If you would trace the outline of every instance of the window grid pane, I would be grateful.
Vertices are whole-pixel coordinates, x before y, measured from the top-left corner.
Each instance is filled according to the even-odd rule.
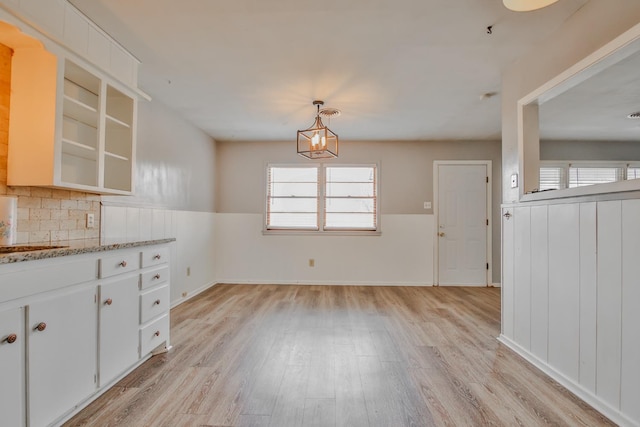
[[[566,188],[565,181],[565,169],[562,167],[540,167],[539,188],[540,191],[546,190],[557,189],[561,189]]]
[[[622,180],[623,174],[623,168],[619,167],[573,167],[572,165],[569,169],[569,187],[572,188],[617,181]]]
[[[318,167],[268,167],[267,207],[266,224],[267,229],[276,228],[289,228],[318,230]]]
[[[376,172],[375,167],[369,166],[365,167],[326,167],[325,186],[324,229],[343,229],[376,230],[377,203],[376,188]]]
[[[640,167],[628,167],[627,170],[627,180],[636,179],[640,179]]]

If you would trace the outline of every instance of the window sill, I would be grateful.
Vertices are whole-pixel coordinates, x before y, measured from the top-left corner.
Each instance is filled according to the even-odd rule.
[[[606,194],[617,193],[640,190],[640,180],[627,180],[601,184],[572,188],[544,191],[533,193],[529,193],[524,195],[520,198],[520,202],[525,202],[558,199],[576,197],[604,195]]]
[[[380,230],[375,231],[367,230],[357,231],[359,230],[346,230],[324,231],[306,230],[284,229],[279,229],[269,230],[265,229],[261,233],[266,236],[269,235],[290,236],[294,235],[307,236],[379,236],[382,234]]]

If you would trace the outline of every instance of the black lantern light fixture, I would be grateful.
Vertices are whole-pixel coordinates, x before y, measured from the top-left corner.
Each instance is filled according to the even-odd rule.
[[[340,111],[332,108],[319,109],[325,103],[319,99],[312,102],[317,108],[316,118],[313,124],[308,129],[297,131],[297,153],[302,156],[311,159],[335,158],[338,157],[338,135],[332,131],[322,123],[321,115],[328,117],[336,116],[340,115]]]

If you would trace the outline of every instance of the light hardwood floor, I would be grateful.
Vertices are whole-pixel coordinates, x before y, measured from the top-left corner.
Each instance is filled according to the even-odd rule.
[[[500,330],[500,289],[490,288],[377,287],[333,286],[218,285],[172,310],[172,352],[154,357],[70,420],[65,426],[316,426],[455,426],[518,425],[597,426],[614,424],[495,340]]]

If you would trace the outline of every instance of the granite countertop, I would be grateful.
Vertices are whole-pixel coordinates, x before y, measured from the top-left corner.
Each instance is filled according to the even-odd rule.
[[[175,241],[175,237],[162,239],[140,241],[124,242],[113,241],[101,242],[97,239],[84,239],[63,241],[50,244],[40,244],[14,245],[21,248],[28,246],[37,247],[37,250],[30,250],[0,254],[0,264],[5,264],[51,258],[95,252],[99,252],[120,249],[168,243]],[[9,248],[12,246],[1,246],[0,248]]]

